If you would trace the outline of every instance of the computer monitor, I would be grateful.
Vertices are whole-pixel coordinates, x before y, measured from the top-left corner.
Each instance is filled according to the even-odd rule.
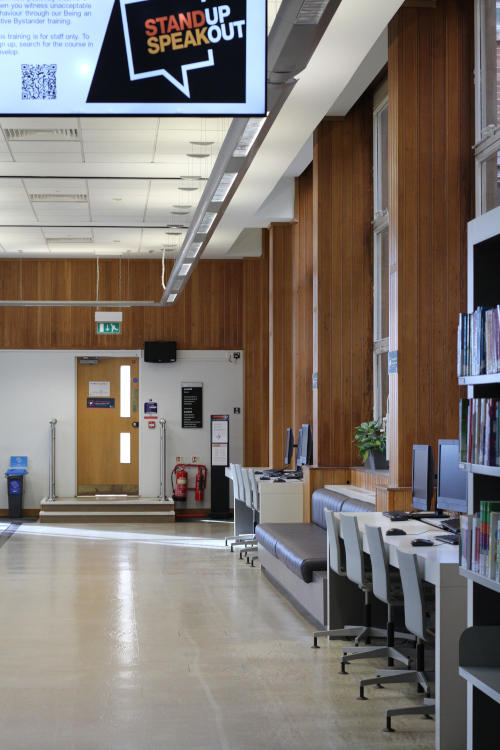
[[[310,424],[303,424],[301,430],[302,428],[302,444],[300,454],[301,465],[308,465],[312,464],[313,457],[313,453],[312,430]]]
[[[296,470],[299,471],[303,463],[302,460],[302,450],[303,432],[301,427],[298,434],[297,451],[297,453]]]
[[[427,512],[431,510],[431,505],[434,489],[434,459],[432,449],[430,445],[413,445],[412,466],[412,507],[418,510]]]
[[[285,453],[285,457],[284,461],[285,467],[289,466],[291,464],[293,457],[293,451],[295,446],[294,443],[294,434],[292,428],[287,428],[286,442]]]
[[[438,465],[437,500],[436,507],[438,511],[446,510],[464,513],[467,513],[467,490],[468,484],[466,472],[459,469],[459,440],[438,440]]]

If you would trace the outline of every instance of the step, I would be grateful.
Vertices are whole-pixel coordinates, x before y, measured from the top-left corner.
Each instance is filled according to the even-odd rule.
[[[90,513],[107,511],[112,512],[133,512],[137,513],[150,512],[168,512],[173,510],[173,503],[148,501],[144,502],[81,502],[67,501],[41,502],[41,509],[47,514],[58,513],[62,512],[71,513]]]
[[[125,512],[121,511],[107,511],[109,510],[88,512],[76,511],[69,512],[59,511],[47,513],[45,510],[41,510],[39,517],[40,523],[87,523],[91,522],[98,523],[175,523],[175,510],[170,510],[162,512],[144,511],[137,512],[129,511]]]

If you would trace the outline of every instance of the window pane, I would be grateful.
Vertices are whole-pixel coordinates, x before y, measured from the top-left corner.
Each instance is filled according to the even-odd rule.
[[[376,160],[375,195],[375,213],[388,209],[388,103],[377,113],[375,122],[376,132],[376,149],[377,147]]]
[[[131,366],[120,366],[120,417],[130,418],[131,414]]]
[[[388,355],[388,353],[383,353],[376,356],[376,364],[375,373],[377,382],[376,385],[376,398],[374,419],[381,419],[387,415],[387,401],[389,393]]]
[[[500,193],[499,189],[500,185],[500,152],[497,152],[481,164],[482,212],[484,213],[500,205]]]
[[[374,235],[374,248],[375,270],[374,277],[375,293],[374,297],[375,303],[375,326],[374,337],[376,341],[389,337],[389,231],[387,229]]]
[[[120,463],[125,464],[131,464],[131,437],[130,433],[120,433]]]
[[[481,127],[485,128],[489,125],[498,125],[499,119],[498,93],[500,81],[500,52],[498,42],[500,38],[499,5],[496,0],[484,0],[482,7],[482,39],[481,60],[482,78],[481,82],[482,108]]]

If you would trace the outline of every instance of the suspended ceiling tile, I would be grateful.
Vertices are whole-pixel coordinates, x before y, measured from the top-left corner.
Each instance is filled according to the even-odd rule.
[[[0,153],[0,162],[14,162],[14,160],[10,153]]]
[[[80,117],[80,125],[83,130],[94,129],[107,129],[115,131],[122,130],[157,130],[159,118],[153,117],[94,117]]]
[[[156,130],[132,129],[128,130],[122,129],[89,129],[82,131],[83,140],[85,144],[97,141],[108,142],[131,142],[142,141],[152,143],[156,142]]]
[[[151,155],[139,153],[127,153],[126,155],[119,153],[108,153],[91,153],[86,155],[85,160],[86,163],[138,163],[147,164],[152,163],[152,159]]]
[[[49,162],[54,153],[72,154],[81,155],[81,142],[68,142],[48,141],[44,142],[22,141],[17,141],[10,144],[12,152],[16,158],[22,154],[37,154],[46,155]]]
[[[33,178],[24,180],[24,185],[28,193],[32,194],[37,193],[39,194],[60,192],[65,193],[85,193],[87,188],[87,184],[85,180],[70,178],[64,179]]]
[[[123,157],[123,161],[127,161],[129,153],[152,155],[153,145],[152,141],[123,141],[117,140],[115,141],[95,141],[85,142],[84,147],[85,155],[92,154],[117,154]]]
[[[78,118],[74,117],[45,117],[41,118],[31,117],[0,117],[0,126],[3,128],[9,128],[33,130],[56,130],[68,128],[78,129],[79,125]]]
[[[48,154],[36,153],[27,153],[25,154],[17,154],[15,160],[18,163],[30,163],[28,162],[45,163],[50,164],[55,162],[72,164],[84,162],[80,154],[62,153],[52,153]]]

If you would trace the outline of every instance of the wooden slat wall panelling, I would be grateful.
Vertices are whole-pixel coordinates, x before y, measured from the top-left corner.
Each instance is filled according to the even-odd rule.
[[[241,261],[209,261],[200,261],[177,305],[171,308],[123,308],[123,333],[119,336],[96,336],[94,314],[96,308],[0,308],[0,347],[4,349],[129,349],[142,348],[145,340],[176,340],[179,349],[241,349],[243,344],[242,319],[242,283],[243,265]],[[97,293],[97,265],[95,260],[0,260],[0,298],[16,300],[95,300]],[[100,260],[99,267],[99,300],[159,300],[161,296],[161,260],[116,260]],[[165,275],[167,279],[173,262],[167,261]]]
[[[371,221],[373,212],[372,170],[373,137],[372,132],[372,96],[366,93],[342,121],[323,121],[315,132],[313,169],[314,211],[313,253],[314,257],[313,304],[313,368],[318,374],[318,390],[313,392],[313,411],[315,464],[349,466],[358,464],[357,452],[352,443],[355,426],[372,415],[373,270]]]
[[[312,424],[313,320],[313,169],[312,163],[296,181],[296,222],[293,226],[294,236],[294,321],[293,350],[294,372],[293,428],[297,439],[298,431],[303,423]]]
[[[293,413],[293,309],[294,302],[293,293],[293,224],[272,224],[270,228],[270,243],[269,247],[270,259],[269,329],[270,361],[269,390],[269,411],[270,460],[273,468],[282,468],[284,464],[284,455],[286,431],[287,427],[292,427]]]
[[[435,9],[405,8],[398,12],[389,27],[389,49],[390,269],[390,349],[398,351],[398,374],[390,376],[391,486],[408,486],[411,482],[411,446],[416,443],[431,444],[436,455],[438,439],[458,437],[458,404],[460,395],[456,374],[456,331],[459,312],[466,306],[466,224],[472,218],[473,68],[473,4],[455,0],[440,0]]]
[[[248,258],[243,261],[243,281],[242,285],[243,315],[244,383],[244,405],[243,409],[244,429],[244,464],[250,467],[268,466],[270,461],[269,452],[269,249],[269,231],[263,229],[262,258]]]

